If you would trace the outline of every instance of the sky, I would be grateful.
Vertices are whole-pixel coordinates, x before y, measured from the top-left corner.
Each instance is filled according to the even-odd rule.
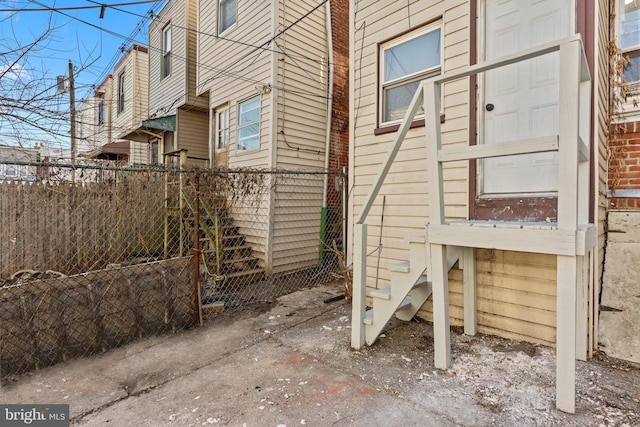
[[[164,1],[134,0],[115,0],[109,3],[101,20],[100,2],[87,0],[20,0],[16,1],[0,1],[0,144],[30,146],[40,143],[58,148],[69,145],[69,115],[70,105],[69,94],[59,94],[55,88],[57,75],[68,75],[69,60],[74,64],[75,95],[78,106],[111,71],[122,54],[122,49],[127,49],[133,43],[148,45],[148,28],[150,12],[157,13],[163,5]],[[15,100],[30,99],[41,103],[26,112],[18,113],[19,108],[9,108],[2,100],[7,97]],[[28,9],[41,9],[34,12]]]

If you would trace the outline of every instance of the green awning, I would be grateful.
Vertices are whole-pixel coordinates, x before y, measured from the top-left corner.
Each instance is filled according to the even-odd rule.
[[[167,131],[175,131],[176,127],[176,115],[171,115],[169,116],[159,117],[142,121],[142,126],[149,129],[153,129]]]
[[[139,142],[148,143],[151,136],[161,137],[161,132],[168,131],[175,132],[176,126],[176,115],[171,115],[145,120],[141,124],[138,128],[121,133],[117,138],[131,140]]]

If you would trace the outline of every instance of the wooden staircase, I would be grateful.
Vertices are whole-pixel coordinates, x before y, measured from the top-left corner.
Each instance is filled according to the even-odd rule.
[[[224,195],[208,192],[202,192],[194,188],[194,182],[184,173],[179,171],[174,174],[168,174],[165,183],[165,214],[164,247],[165,257],[176,256],[186,256],[195,246],[194,236],[196,220],[198,225],[198,246],[201,259],[200,270],[205,280],[201,280],[201,305],[205,308],[208,303],[227,300],[230,294],[247,285],[265,279],[265,270],[260,265],[260,259],[253,254],[253,249],[230,215]],[[165,164],[178,166],[174,158],[179,158],[179,168],[185,168],[187,156],[187,150],[179,150],[165,155]],[[194,194],[199,194],[196,205]]]
[[[198,220],[200,236],[199,241],[202,266],[206,276],[206,281],[201,287],[201,295],[203,307],[210,302],[222,300],[235,290],[254,282],[263,280],[265,276],[265,270],[259,265],[260,261],[258,257],[254,256],[252,248],[228,212],[225,199],[217,196],[210,200],[200,195]],[[185,192],[185,202],[190,212],[193,212],[194,203]],[[193,224],[195,216],[189,216],[188,221]]]
[[[429,296],[433,297],[434,367],[447,370],[451,364],[449,312],[448,271],[458,259],[463,269],[464,314],[465,334],[476,334],[477,322],[475,248],[548,254],[557,256],[556,339],[556,408],[569,413],[575,413],[575,384],[576,358],[586,360],[589,265],[598,238],[596,226],[589,222],[589,179],[591,148],[591,78],[585,54],[579,35],[554,42],[498,59],[452,71],[423,81],[413,98],[397,131],[395,140],[354,224],[352,327],[351,346],[356,349],[373,342],[393,314],[402,319],[410,319]],[[446,83],[559,51],[559,134],[520,140],[479,145],[443,146],[440,128],[442,89]],[[489,158],[545,152],[558,152],[558,219],[556,223],[510,222],[473,220],[455,221],[445,217],[443,163],[475,161]],[[391,266],[391,288],[370,291],[374,310],[366,310],[367,272],[367,217],[419,109],[424,109],[425,119],[429,204],[425,237],[409,239],[411,261]]]
[[[393,315],[397,318],[404,321],[410,321],[432,294],[432,287],[428,272],[429,255],[427,241],[425,236],[414,236],[405,239],[409,245],[409,261],[402,262],[390,265],[389,269],[391,281],[388,287],[377,289],[370,293],[373,307],[365,312],[363,322],[364,326],[365,342],[369,345],[373,344]],[[453,250],[448,253],[447,265],[450,270],[461,258],[461,250]]]

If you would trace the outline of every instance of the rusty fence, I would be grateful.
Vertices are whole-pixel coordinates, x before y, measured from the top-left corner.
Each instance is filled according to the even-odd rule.
[[[146,336],[170,333],[200,325],[221,312],[267,302],[300,288],[340,279],[347,273],[343,264],[345,176],[341,172],[249,170],[229,170],[122,167],[104,164],[62,165],[47,163],[0,163],[0,365],[2,379],[76,357],[100,353]],[[7,174],[10,167],[27,172]]]

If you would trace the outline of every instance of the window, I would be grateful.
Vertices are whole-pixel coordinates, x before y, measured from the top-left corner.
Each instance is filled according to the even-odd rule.
[[[105,111],[104,106],[105,108],[105,103],[104,99],[100,99],[98,103],[98,125],[100,126],[104,125],[105,121],[105,119],[104,115]]]
[[[158,164],[158,140],[153,140],[149,145],[149,163],[153,165]]]
[[[123,71],[119,76],[118,79],[118,113],[120,113],[124,111],[125,105],[125,75]]]
[[[260,116],[260,97],[256,97],[239,104],[238,123],[238,151],[244,151],[259,149]]]
[[[627,84],[627,89],[626,98],[637,98],[640,93],[640,1],[636,0],[620,0],[620,13],[617,15],[620,17],[619,28],[619,47],[625,57],[629,62],[624,64],[624,79]],[[637,100],[633,102],[636,104]]]
[[[218,0],[218,34],[221,34],[227,30],[231,27],[236,24],[237,18],[237,0]]]
[[[381,76],[380,97],[379,101],[381,122],[386,123],[402,120],[410,102],[419,86],[419,82],[424,79],[440,73],[441,65],[441,30],[439,26],[432,25],[398,39],[383,44],[380,50]]]
[[[215,121],[216,119],[215,126],[216,131],[215,136],[215,145],[217,149],[221,149],[227,147],[229,142],[229,110],[228,106],[223,107],[223,108],[216,110]]]
[[[161,75],[161,79],[168,77],[171,73],[171,57],[172,41],[171,24],[169,24],[162,30],[162,52]]]

